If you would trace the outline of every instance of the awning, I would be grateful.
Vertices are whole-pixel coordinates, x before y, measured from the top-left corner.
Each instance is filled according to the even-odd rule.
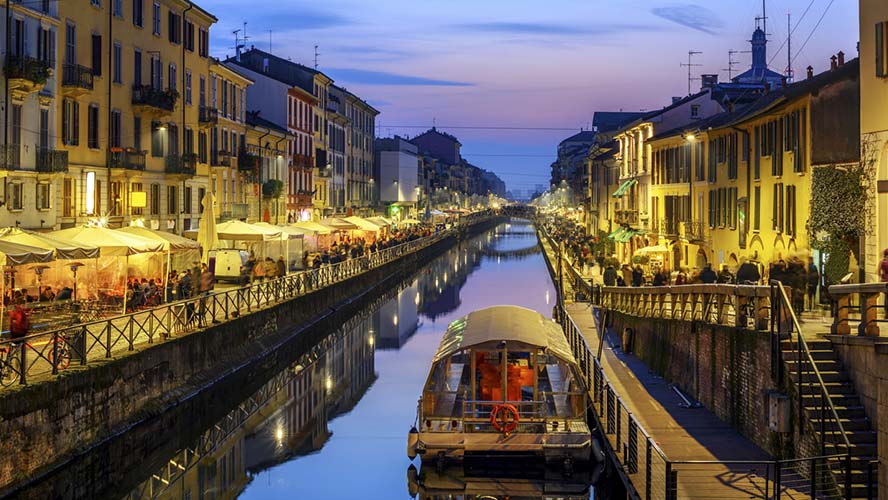
[[[339,218],[332,217],[320,220],[320,224],[339,230],[355,230],[360,228],[356,225],[343,219]]]
[[[368,220],[355,216],[350,216],[343,219],[348,222],[357,226],[360,230],[365,231],[376,232],[380,230],[381,226],[374,223]]]
[[[311,233],[311,231],[292,226],[278,226],[265,222],[258,222],[253,225],[276,231],[275,230],[281,231],[282,235],[282,239],[302,239],[307,234]]]
[[[328,234],[333,233],[334,229],[324,225],[317,222],[309,221],[304,221],[292,224],[293,227],[309,230],[314,232],[318,234]]]
[[[53,256],[53,250],[4,241],[0,241],[0,265],[17,265],[52,261]]]
[[[639,234],[643,234],[643,231],[637,230],[629,227],[621,226],[621,227],[609,234],[608,238],[616,242],[620,243],[624,243],[628,242],[631,238]]]
[[[99,256],[99,251],[98,247],[91,245],[87,245],[53,238],[42,233],[38,233],[10,227],[0,230],[0,240],[45,249],[55,250],[57,258],[64,259],[76,259],[95,258]]]
[[[670,253],[668,247],[664,245],[657,245],[653,246],[650,246],[642,248],[636,251],[634,255],[646,255],[659,254]]]
[[[200,246],[198,242],[172,233],[140,227],[131,226],[133,227],[124,227],[116,230],[126,233],[144,237],[164,244],[164,249],[168,249],[172,251],[193,249],[194,250],[199,250]]]
[[[636,182],[637,184],[637,179],[633,178],[623,182],[613,194],[612,196],[615,198],[619,198],[623,196]]]
[[[216,226],[217,233],[220,240],[249,241],[263,241],[280,240],[282,233],[280,228],[272,227],[266,227],[245,223],[238,220],[230,220]]]
[[[91,226],[65,229],[47,233],[47,235],[53,238],[70,241],[83,245],[93,245],[99,248],[101,257],[114,256],[126,256],[138,254],[164,251],[165,247],[164,243],[132,234],[103,227]]]

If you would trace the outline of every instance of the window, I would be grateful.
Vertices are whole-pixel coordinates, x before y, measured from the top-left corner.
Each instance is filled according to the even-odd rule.
[[[159,36],[161,33],[161,20],[160,18],[161,14],[161,10],[159,2],[153,2],[153,34]]]
[[[796,236],[796,195],[795,197],[796,188],[792,185],[786,186],[785,203],[785,208],[786,212],[785,217],[785,233],[790,236]]]
[[[136,116],[133,120],[133,148],[138,151],[141,151],[142,147],[141,142],[141,117]]]
[[[115,42],[113,48],[113,65],[112,70],[114,83],[122,83],[122,47],[119,42]]]
[[[169,10],[168,15],[168,37],[170,42],[178,45],[181,41],[181,16]]]
[[[199,105],[202,107],[206,106],[206,79],[204,75],[200,75],[199,80]]]
[[[91,38],[92,42],[91,50],[93,75],[97,76],[101,76],[102,72],[102,36],[94,33]]]
[[[193,52],[194,50],[194,24],[190,21],[186,19],[184,26],[184,42],[186,50]]]
[[[185,74],[185,102],[188,106],[192,104],[192,75],[190,70],[186,69]]]
[[[131,185],[130,194],[131,192],[130,199],[130,203],[132,203],[132,193],[141,193],[143,190],[142,184],[133,182]],[[131,214],[134,215],[139,215],[139,216],[143,215],[143,207],[138,207],[130,206]]]
[[[38,125],[39,127],[38,144],[39,148],[47,149],[50,147],[49,138],[49,110],[42,107],[39,111],[39,121]]]
[[[123,18],[122,10],[123,12],[123,1],[121,0],[113,0],[113,4],[112,7],[113,11],[113,15],[119,17]]]
[[[152,184],[150,187],[150,215],[160,215],[160,184]]]
[[[183,139],[183,154],[190,155],[194,153],[194,134],[192,128],[186,128],[184,132]]]
[[[178,213],[178,194],[176,186],[167,186],[167,203],[168,201],[167,214],[174,215]]]
[[[151,127],[152,142],[151,149],[151,153],[153,157],[163,157],[164,150],[163,143],[163,135],[165,131],[161,123],[157,122],[152,122]]]
[[[209,40],[207,31],[203,29],[199,29],[198,43],[199,55],[204,58],[208,57],[208,48]]]
[[[10,210],[23,210],[23,199],[22,184],[17,182],[7,183],[7,201]]]
[[[699,118],[700,114],[700,106],[698,105],[692,105],[690,109],[691,114],[691,118]]]
[[[54,34],[51,30],[45,29],[40,25],[37,29],[37,59],[54,66],[55,58],[55,38]]]
[[[888,76],[888,21],[876,23],[875,44],[875,56],[876,76],[884,78]]]
[[[72,65],[76,64],[76,29],[75,25],[68,23],[66,26],[65,51],[65,60],[66,64]]]
[[[133,80],[134,85],[138,86],[142,86],[142,53],[140,49],[135,49],[134,52],[133,67],[134,71]]]
[[[784,198],[783,183],[775,183],[773,187],[772,212],[772,226],[775,231],[780,232],[784,231]]]
[[[761,219],[760,215],[761,211],[761,189],[758,185],[754,189],[754,206],[753,229],[755,231],[760,231],[760,223]]]
[[[121,148],[122,119],[120,110],[113,110],[110,119],[111,120],[110,127],[110,147],[115,148]]]
[[[36,186],[36,209],[38,210],[45,211],[50,209],[51,197],[51,184],[44,182],[39,182]]]
[[[111,216],[118,216],[122,215],[122,199],[121,195],[122,189],[122,183],[119,181],[114,181],[109,183],[108,211]]]
[[[199,161],[202,163],[207,163],[208,156],[207,155],[207,136],[205,132],[201,131],[198,135],[198,149]]]
[[[144,0],[133,0],[133,24],[139,27],[143,27],[144,17],[144,6],[143,4]]]
[[[91,5],[98,8],[101,8],[101,1],[99,0],[91,0]]]
[[[90,105],[88,112],[88,147],[92,149],[99,149],[99,108],[95,105]]]
[[[160,58],[155,55],[151,55],[151,67],[150,82],[151,86],[155,89],[162,89],[163,75],[163,71],[162,62]]]
[[[10,55],[20,56],[25,55],[25,39],[27,35],[25,29],[25,23],[23,19],[14,19],[13,31],[11,37]]]
[[[168,68],[169,80],[169,89],[176,90],[177,78],[176,65],[171,63]]]
[[[190,214],[192,213],[192,189],[189,185],[183,188],[183,209],[185,213]]]
[[[69,99],[65,99],[62,108],[62,140],[64,145],[79,145],[79,103],[75,100]]]
[[[227,98],[228,94],[227,89],[228,91],[228,83],[224,80],[220,80],[221,88],[221,115],[224,117],[228,117],[228,100]]]
[[[168,126],[168,131],[167,135],[168,141],[168,155],[174,157],[179,155],[179,146],[178,127],[176,124],[170,123]]]
[[[65,178],[63,181],[62,206],[62,217],[73,217],[74,211],[74,179],[70,178]]]

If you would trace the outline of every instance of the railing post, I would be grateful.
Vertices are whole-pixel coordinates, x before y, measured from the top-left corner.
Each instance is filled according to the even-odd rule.
[[[128,339],[128,351],[133,351],[134,349],[133,325],[133,320],[134,316],[129,316],[127,321]]]
[[[645,483],[645,500],[651,500],[651,476],[652,468],[651,464],[652,454],[652,445],[649,437],[646,441],[646,460]]]
[[[781,487],[782,474],[782,470],[781,463],[779,460],[774,462],[774,469],[775,477],[774,484],[775,482],[774,495],[774,500],[780,500],[782,485]]]
[[[845,476],[844,480],[845,484],[845,496],[844,494],[846,500],[851,500],[852,496],[852,486],[851,463],[851,457],[850,453],[846,452],[845,461]]]
[[[52,374],[54,375],[58,374],[58,332],[54,331],[52,334],[52,338],[51,340],[53,345],[52,348]]]
[[[27,345],[28,345],[26,341],[22,341],[19,345],[20,354],[19,358],[20,362],[19,371],[19,376],[20,384],[23,385],[27,384],[27,361],[26,357],[27,349]]]
[[[107,320],[105,328],[106,348],[106,358],[111,358],[111,320]],[[126,319],[129,321],[129,318]]]
[[[665,500],[677,500],[677,471],[674,471],[671,462],[667,461],[665,467]]]
[[[870,460],[867,465],[867,500],[872,500],[874,491],[874,477],[873,470],[874,462]]]
[[[811,498],[816,498],[817,486],[817,478],[816,480],[817,467],[816,458],[812,458],[810,461],[810,494]]]

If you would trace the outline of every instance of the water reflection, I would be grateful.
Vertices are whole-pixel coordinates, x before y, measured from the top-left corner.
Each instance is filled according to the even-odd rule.
[[[441,471],[433,467],[423,467],[419,469],[412,465],[407,469],[407,483],[408,493],[412,498],[420,500],[451,500],[457,498],[461,500],[588,500],[590,496],[590,485],[592,480],[589,473],[579,473],[567,478],[558,473],[546,472],[488,476],[471,474],[462,468],[449,468]]]
[[[424,498],[449,498],[450,494],[468,498],[589,498],[587,478],[488,479],[462,476],[463,471],[421,471],[405,492],[404,473],[410,463],[405,454],[405,434],[415,417],[416,399],[441,336],[449,322],[476,309],[499,304],[517,304],[549,315],[554,292],[545,265],[536,247],[536,237],[530,225],[512,223],[461,244],[426,266],[415,278],[384,295],[364,314],[353,318],[270,379],[212,427],[190,441],[157,470],[132,472],[142,475],[141,483],[126,498],[171,498],[213,500],[239,497],[255,498],[405,498],[409,490]]]

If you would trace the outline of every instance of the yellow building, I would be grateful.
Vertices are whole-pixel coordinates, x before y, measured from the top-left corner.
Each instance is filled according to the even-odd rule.
[[[2,120],[3,138],[0,142],[0,177],[4,182],[0,204],[0,225],[30,228],[50,228],[58,226],[57,211],[62,174],[68,169],[67,152],[60,148],[58,142],[58,110],[60,81],[57,60],[58,33],[65,28],[59,17],[59,2],[8,2],[1,8],[8,21],[0,29],[4,40],[9,40],[9,44],[3,43],[3,93]]]
[[[207,157],[198,154],[198,144],[205,144],[200,120],[199,99],[203,99],[209,74],[209,28],[217,19],[193,3],[177,0],[136,0],[125,7],[119,2],[59,2],[63,35],[58,38],[62,62],[60,143],[69,153],[69,168],[61,180],[60,213],[59,225],[65,227],[80,224],[91,218],[104,218],[111,227],[140,222],[149,227],[181,232],[195,225],[200,212],[199,193],[207,188],[207,176],[195,176]]]
[[[846,110],[855,110],[858,64],[856,60],[845,64],[839,59],[832,70],[767,94],[749,104],[688,127],[671,130],[650,139],[652,163],[652,210],[658,242],[671,250],[664,258],[669,268],[701,269],[704,265],[736,267],[743,257],[766,264],[795,256],[805,259],[813,254],[806,224],[810,213],[812,170],[856,162],[856,124]]]
[[[248,113],[247,120],[246,148],[242,160],[242,170],[251,182],[247,184],[252,186],[252,194],[248,186],[245,200],[251,211],[249,218],[251,222],[257,219],[274,224],[284,224],[288,222],[287,205],[287,188],[285,180],[288,176],[289,162],[288,146],[295,136],[286,129],[262,117],[257,113]],[[248,165],[254,165],[251,169]]]
[[[209,176],[209,185],[214,193],[217,205],[215,213],[222,219],[237,219],[244,220],[251,217],[257,221],[259,213],[258,200],[253,208],[247,204],[247,196],[256,192],[256,177],[249,157],[244,156],[244,166],[239,165],[240,154],[245,152],[247,131],[246,89],[253,82],[230,67],[213,60],[210,67],[208,85],[209,93],[206,102],[201,95],[201,126],[207,130],[200,134],[208,134],[209,154],[201,157],[201,162],[208,162],[209,168],[208,173],[202,165],[197,174],[201,176]],[[207,139],[202,136],[201,141],[205,153]]]
[[[879,281],[878,265],[882,257],[882,252],[888,248],[888,168],[888,3],[881,0],[860,0],[859,5],[860,39],[859,52],[862,63],[860,77],[860,121],[861,143],[865,156],[873,162],[877,181],[873,187],[874,206],[865,245],[865,261],[866,281],[875,282]]]

